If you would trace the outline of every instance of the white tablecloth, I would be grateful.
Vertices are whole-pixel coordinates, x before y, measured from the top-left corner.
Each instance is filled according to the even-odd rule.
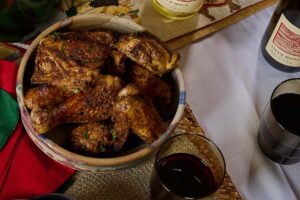
[[[275,86],[284,80],[295,77],[300,77],[300,73],[284,73],[273,68],[263,59],[260,49],[260,41],[275,7],[270,7],[240,22],[217,33],[202,41],[197,42],[180,50],[182,57],[182,66],[187,92],[187,100],[200,124],[204,127],[206,133],[221,149],[225,157],[228,172],[241,195],[244,199],[263,200],[277,199],[287,200],[300,199],[300,163],[287,166],[281,166],[264,157],[257,144],[257,134],[260,117],[266,105]]]

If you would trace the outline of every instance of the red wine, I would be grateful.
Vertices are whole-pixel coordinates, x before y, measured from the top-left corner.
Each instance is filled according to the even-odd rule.
[[[300,106],[300,95],[291,93],[283,94],[278,96],[271,100],[271,111],[268,109],[266,110],[265,115],[262,119],[260,126],[259,132],[257,137],[259,146],[262,151],[267,157],[275,162],[282,164],[292,164],[296,163],[300,161]],[[285,132],[286,129],[289,132]]]
[[[288,94],[282,94],[275,98],[271,101],[271,106],[273,114],[277,121],[286,129],[290,132],[300,136],[300,95],[291,93],[286,93]]]
[[[269,24],[265,32],[261,42],[261,47],[262,53],[266,60],[274,67],[280,70],[287,72],[293,72],[300,71],[300,0],[280,0]]]
[[[193,155],[184,153],[176,153],[163,158],[159,161],[156,167],[157,174],[159,177],[163,185],[170,191],[174,193],[183,198],[195,199],[209,195],[214,192],[217,188],[213,175],[210,169],[204,161]]]

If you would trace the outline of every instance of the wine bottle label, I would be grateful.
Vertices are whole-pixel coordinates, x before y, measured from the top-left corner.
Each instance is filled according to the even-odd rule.
[[[300,67],[300,29],[298,28],[288,21],[286,17],[282,14],[269,40],[266,46],[266,50],[272,58],[276,60],[278,62],[284,65],[292,67]]]
[[[157,0],[162,6],[174,12],[187,13],[195,12],[198,9],[205,3],[205,0]]]

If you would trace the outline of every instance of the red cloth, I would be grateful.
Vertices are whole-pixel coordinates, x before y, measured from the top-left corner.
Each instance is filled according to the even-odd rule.
[[[16,63],[11,62],[3,60],[0,60],[0,87],[6,91],[7,92],[14,95],[15,97],[16,92],[16,88],[15,90],[16,85],[17,67]]]
[[[31,141],[20,121],[14,132],[0,153],[0,199],[3,200],[17,198],[30,198],[34,196],[53,192],[71,176],[74,172],[74,170],[66,167],[58,163],[50,158],[38,149],[34,143]],[[16,64],[6,61],[0,61],[0,87],[12,94],[15,94],[15,87],[17,68]]]

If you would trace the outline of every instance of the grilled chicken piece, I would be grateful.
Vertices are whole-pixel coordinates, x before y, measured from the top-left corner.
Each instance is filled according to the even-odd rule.
[[[83,32],[83,37],[85,37],[89,39],[91,41],[101,44],[103,44],[111,46],[116,43],[116,39],[115,39],[110,31],[86,31],[88,32]]]
[[[71,147],[74,151],[78,151],[94,155],[101,153],[110,153],[113,151],[118,151],[123,145],[127,138],[121,138],[121,136],[115,134],[115,129],[109,125],[101,123],[92,122],[90,123],[81,125],[76,128],[71,132],[70,137],[70,141]]]
[[[55,86],[51,85],[44,84],[33,88],[29,90],[26,94],[24,98],[24,102],[27,108],[31,109],[39,107],[42,108],[47,108],[52,107],[61,103],[68,97],[67,93],[66,93],[61,89]]]
[[[112,75],[121,76],[124,74],[125,74],[126,69],[125,68],[125,61],[127,58],[125,55],[120,52],[116,50],[113,50],[111,56],[104,65],[100,72],[107,73]]]
[[[116,46],[119,51],[143,67],[152,72],[160,76],[161,76],[168,71],[176,67],[179,63],[180,59],[180,55],[176,52],[172,53],[167,50],[159,41],[145,34],[139,35],[125,35],[121,36]]]
[[[103,64],[106,59],[111,53],[111,49],[109,45],[98,42],[97,33],[90,33],[90,37],[84,37],[85,34],[73,33],[74,32],[64,33],[59,33],[57,32],[44,38],[38,46],[35,64],[35,69],[31,81],[34,84],[42,84],[44,83],[57,86],[68,92],[76,93],[79,91],[84,91],[92,85],[93,85],[95,80],[99,73],[99,69]],[[108,44],[112,41],[108,40]]]
[[[122,88],[123,82],[120,78],[107,75],[106,76],[102,75],[98,80],[95,86],[92,90],[85,92],[81,92],[68,98],[66,101],[59,105],[48,110],[39,108],[33,109],[30,114],[32,122],[33,128],[40,134],[45,133],[52,128],[56,126],[61,124],[77,122],[84,123],[94,121],[98,121],[108,119],[111,115],[113,105],[117,98],[118,93]]]
[[[136,92],[138,91],[137,87],[132,84],[129,84],[119,92],[119,97],[113,108],[113,119],[115,123],[116,130],[125,130],[130,129],[136,134],[143,140],[147,143],[151,143],[158,139],[161,134],[167,129],[163,121],[151,102],[141,96]]]
[[[118,98],[129,96],[138,96],[140,95],[140,91],[136,85],[132,84],[128,84],[126,87],[121,90],[118,94]]]
[[[112,56],[114,64],[114,69],[115,73],[121,75],[125,73],[125,61],[127,57],[126,56],[126,55],[116,50],[113,50],[112,52]]]
[[[43,84],[45,83],[50,85],[54,85],[60,88],[69,93],[77,93],[80,91],[85,91],[93,85],[100,72],[96,69],[85,68],[77,66],[72,66],[65,60],[63,56],[54,50],[50,49],[38,49],[36,63],[36,67],[33,75],[30,81],[34,84]]]
[[[170,110],[170,107],[172,99],[172,90],[171,85],[160,77],[150,72],[146,69],[142,67],[137,64],[134,64],[130,69],[129,76],[130,82],[134,83],[139,89],[140,91],[150,97],[159,113],[163,115],[167,115]]]
[[[40,42],[39,47],[41,49],[51,49],[61,54],[65,61],[69,63],[72,66],[78,66],[82,67],[95,69],[101,67],[108,55],[110,55],[112,50],[110,46],[112,46],[115,40],[111,34],[107,32],[90,32],[92,33],[85,32],[85,33],[67,32],[63,33],[55,32],[50,35],[46,37]],[[111,35],[110,36],[101,37],[101,35]]]

